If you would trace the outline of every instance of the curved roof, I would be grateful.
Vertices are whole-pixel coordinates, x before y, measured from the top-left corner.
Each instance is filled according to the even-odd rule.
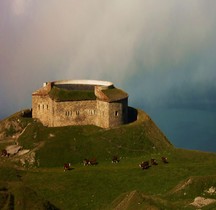
[[[56,81],[52,82],[52,84],[57,85],[70,84],[74,85],[76,84],[81,85],[85,85],[100,86],[104,86],[108,87],[113,86],[113,83],[108,81],[94,80],[59,80],[61,81]]]
[[[50,98],[55,101],[72,101],[91,100],[95,100],[97,99],[109,102],[118,101],[123,99],[128,98],[128,94],[122,90],[114,87],[113,83],[112,82],[96,80],[61,80],[57,81],[49,82],[44,83],[44,86],[38,90],[33,93],[32,95],[49,95]],[[97,89],[101,94],[97,95],[97,93],[95,96],[95,87],[99,87]]]

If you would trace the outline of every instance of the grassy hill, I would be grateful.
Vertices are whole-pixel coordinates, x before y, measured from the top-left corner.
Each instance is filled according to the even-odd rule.
[[[19,156],[7,157],[0,157],[0,209],[82,209],[114,209],[118,210],[123,209],[163,209],[216,209],[216,180],[215,166],[216,162],[216,154],[197,151],[192,151],[174,148],[164,135],[145,112],[138,110],[137,120],[114,129],[104,129],[93,126],[73,126],[57,128],[48,128],[30,118],[18,114],[5,120],[14,121],[19,115],[19,122],[25,122],[26,127],[17,139],[20,146],[31,151]],[[149,160],[154,157],[159,164],[144,170],[140,169],[138,165],[143,161]],[[83,166],[82,162],[83,158],[93,158],[97,158],[98,166]],[[72,170],[64,172],[63,167],[64,162],[71,162]],[[111,163],[112,155],[116,155],[121,159],[118,164]],[[165,165],[161,160],[161,156],[167,156],[169,163]],[[7,144],[0,144],[1,149]]]

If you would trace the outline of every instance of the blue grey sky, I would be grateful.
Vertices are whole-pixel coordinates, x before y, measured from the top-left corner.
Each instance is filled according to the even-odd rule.
[[[192,0],[188,1],[170,0],[157,1],[153,0],[111,0],[107,1],[95,0],[88,1],[84,0],[36,0],[0,0],[0,120],[21,109],[31,107],[31,93],[41,86],[43,82],[64,79],[96,79],[112,81],[116,86],[125,90],[129,93],[129,104],[134,107],[143,109],[148,113],[175,146],[180,147],[210,151],[216,151],[216,105],[216,57],[216,0]]]

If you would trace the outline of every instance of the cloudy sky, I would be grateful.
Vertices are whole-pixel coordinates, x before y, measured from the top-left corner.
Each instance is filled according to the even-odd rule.
[[[193,149],[200,149],[208,151],[216,151],[216,90],[216,15],[215,11],[216,5],[216,0],[192,0],[188,1],[170,0],[159,1],[155,0],[93,0],[89,1],[85,0],[0,0],[0,120],[20,109],[31,107],[31,93],[41,86],[43,82],[64,79],[96,79],[112,81],[116,86],[125,90],[129,93],[129,102],[131,106],[145,110],[169,138],[175,146]]]

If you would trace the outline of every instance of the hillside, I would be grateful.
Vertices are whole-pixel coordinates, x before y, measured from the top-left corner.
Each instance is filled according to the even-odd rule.
[[[6,140],[17,139],[19,135],[24,129],[27,125],[29,123],[33,121],[31,117],[31,110],[27,109],[25,110],[24,110],[17,112],[5,119],[0,121],[0,141]]]
[[[40,167],[52,167],[61,166],[65,162],[80,163],[85,158],[97,158],[98,161],[111,159],[112,156],[116,155],[122,158],[131,157],[146,154],[151,154],[152,152],[165,151],[169,150],[173,148],[171,144],[164,135],[154,123],[147,114],[140,110],[137,116],[137,120],[126,125],[113,129],[104,129],[94,126],[73,126],[53,128],[45,127],[39,122],[35,121],[30,118],[23,117],[20,113],[17,113],[2,122],[2,125],[8,125],[5,128],[5,133],[8,133],[8,126],[14,135],[18,135],[18,139],[13,141],[16,141],[23,149],[36,151],[37,159],[33,162],[40,165]],[[21,128],[25,131],[19,136]]]
[[[18,153],[10,156],[0,158],[0,209],[107,209],[138,209],[216,209],[216,175],[215,171],[216,159],[216,154],[197,151],[192,151],[174,148],[165,136],[146,113],[141,110],[130,109],[130,115],[131,123],[112,129],[104,129],[93,126],[74,126],[54,128],[44,127],[41,123],[31,119],[29,112],[19,112],[2,121],[0,125],[1,133],[8,133],[8,125],[13,132],[6,139],[0,141],[0,148],[3,149],[10,145],[15,143],[22,147]],[[153,165],[143,171],[138,165],[143,161],[149,160],[153,157],[159,165]],[[98,163],[96,166],[83,166],[82,160],[86,158],[96,158]],[[64,172],[63,163],[72,163],[71,170]],[[120,160],[119,164],[114,164],[110,161],[115,154]],[[167,165],[161,161],[161,156],[165,156],[169,159]],[[19,126],[13,127],[16,121]],[[15,135],[12,142],[9,138]]]

